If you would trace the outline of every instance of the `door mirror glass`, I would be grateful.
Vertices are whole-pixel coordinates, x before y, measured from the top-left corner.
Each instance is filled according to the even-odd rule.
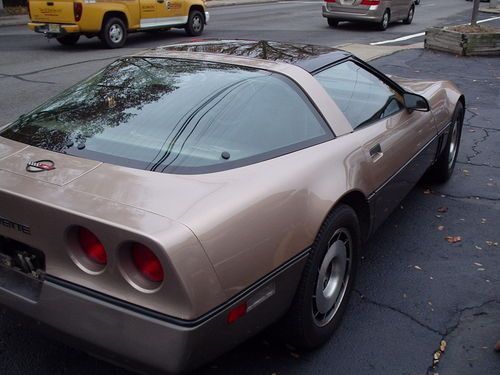
[[[411,93],[404,93],[403,100],[404,98],[404,103],[405,107],[409,110],[423,111],[426,112],[430,110],[430,107],[428,102],[423,96]]]

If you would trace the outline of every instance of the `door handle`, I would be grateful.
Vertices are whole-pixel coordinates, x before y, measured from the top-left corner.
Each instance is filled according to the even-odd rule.
[[[377,162],[379,159],[383,157],[383,153],[380,144],[377,144],[374,146],[369,150],[370,156],[371,157],[373,162]]]

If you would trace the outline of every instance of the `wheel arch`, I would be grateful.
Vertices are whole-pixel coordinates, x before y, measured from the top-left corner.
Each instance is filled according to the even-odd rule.
[[[355,212],[357,216],[359,221],[362,238],[362,242],[365,242],[368,238],[370,234],[371,226],[371,210],[369,205],[368,200],[364,193],[359,190],[351,190],[343,195],[332,207],[324,218],[323,223],[326,219],[339,205],[344,204],[352,208]]]
[[[121,19],[124,23],[127,30],[129,29],[129,22],[128,17],[125,11],[123,10],[114,10],[110,11],[106,11],[103,15],[102,21],[101,24],[101,30],[103,29],[105,24],[110,18],[115,17]]]
[[[206,24],[205,14],[205,10],[203,6],[198,4],[193,4],[195,5],[191,5],[189,9],[189,13],[190,13],[195,10],[197,10],[201,12],[204,21]]]

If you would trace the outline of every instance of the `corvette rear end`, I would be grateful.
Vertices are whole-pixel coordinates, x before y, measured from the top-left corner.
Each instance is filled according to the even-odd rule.
[[[77,178],[99,167],[100,163],[33,148],[1,137],[0,153],[0,303],[54,328],[64,335],[77,339],[82,347],[92,353],[134,367],[140,363],[141,369],[175,372],[199,365],[263,328],[259,321],[266,322],[282,314],[298,279],[287,277],[289,270],[266,280],[236,298],[228,300],[209,260],[198,240],[187,227],[166,217],[78,190]],[[50,174],[29,172],[26,165],[35,160],[51,160],[55,168]],[[230,323],[258,305],[262,305],[235,328]],[[263,302],[270,297],[282,307],[269,307]],[[120,178],[120,171],[115,171],[113,178]]]

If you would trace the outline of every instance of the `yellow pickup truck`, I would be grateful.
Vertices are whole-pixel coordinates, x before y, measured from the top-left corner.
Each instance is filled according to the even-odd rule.
[[[29,0],[28,5],[30,20],[28,27],[33,31],[44,34],[47,38],[55,38],[63,45],[74,45],[82,35],[89,37],[98,36],[107,48],[119,48],[123,46],[129,32],[176,28],[184,28],[189,36],[197,36],[201,34],[209,20],[209,14],[206,10],[205,0],[42,0]]]

